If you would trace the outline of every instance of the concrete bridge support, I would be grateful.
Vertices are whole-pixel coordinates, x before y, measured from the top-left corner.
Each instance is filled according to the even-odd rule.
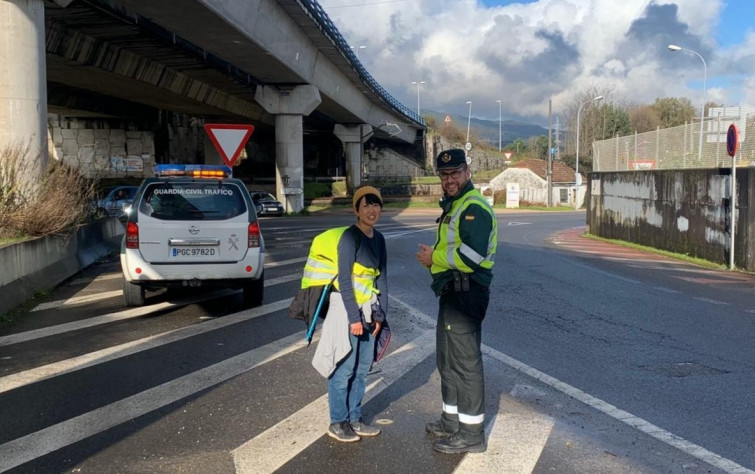
[[[364,124],[349,126],[336,124],[334,128],[334,134],[343,142],[346,158],[346,180],[348,193],[353,195],[353,190],[361,185],[362,169],[362,159],[363,143],[371,137],[373,133],[372,126]]]
[[[48,158],[47,129],[47,90],[44,8],[43,0],[0,0],[0,82],[0,150],[10,147],[28,147],[29,156],[24,157],[30,165],[23,170],[31,183],[36,183],[46,166]]]
[[[302,118],[314,111],[321,101],[319,90],[311,85],[302,85],[289,88],[280,88],[273,86],[266,86],[258,87],[255,93],[255,100],[269,113],[275,115],[276,191],[276,198],[283,202],[288,212],[298,212],[304,209],[303,182],[303,133]]]

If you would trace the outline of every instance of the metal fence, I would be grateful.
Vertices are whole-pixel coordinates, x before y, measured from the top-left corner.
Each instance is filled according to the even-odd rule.
[[[748,112],[739,107],[727,108],[711,108],[702,125],[698,121],[675,127],[599,141],[593,142],[593,171],[629,171],[659,169],[678,169],[731,167],[732,160],[727,151],[727,131],[732,123],[738,127],[739,148],[735,157],[737,166],[755,166],[755,112]]]

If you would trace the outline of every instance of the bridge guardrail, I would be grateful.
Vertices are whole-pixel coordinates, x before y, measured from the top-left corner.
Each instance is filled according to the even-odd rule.
[[[352,65],[358,74],[368,87],[375,93],[389,106],[404,116],[417,123],[426,126],[424,119],[416,113],[405,106],[387,92],[369,73],[362,65],[348,44],[327,14],[316,0],[299,0],[300,4],[303,6],[313,19],[322,29],[324,34],[331,40],[341,53],[348,57]]]

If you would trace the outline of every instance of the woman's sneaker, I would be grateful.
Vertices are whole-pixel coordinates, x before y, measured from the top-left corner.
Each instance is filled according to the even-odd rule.
[[[381,429],[368,425],[360,418],[357,422],[353,423],[350,425],[353,430],[357,435],[369,437],[380,435]]]
[[[342,442],[355,442],[361,439],[355,432],[349,422],[343,421],[345,422],[334,423],[330,425],[327,433],[330,437]]]

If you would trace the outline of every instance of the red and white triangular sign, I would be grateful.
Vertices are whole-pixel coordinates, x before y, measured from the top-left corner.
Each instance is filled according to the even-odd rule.
[[[204,124],[205,130],[224,161],[227,165],[232,167],[237,159],[249,138],[252,134],[254,130],[254,125],[232,124]]]
[[[510,159],[513,153],[511,152],[504,152],[504,156],[505,154],[506,159]]]

